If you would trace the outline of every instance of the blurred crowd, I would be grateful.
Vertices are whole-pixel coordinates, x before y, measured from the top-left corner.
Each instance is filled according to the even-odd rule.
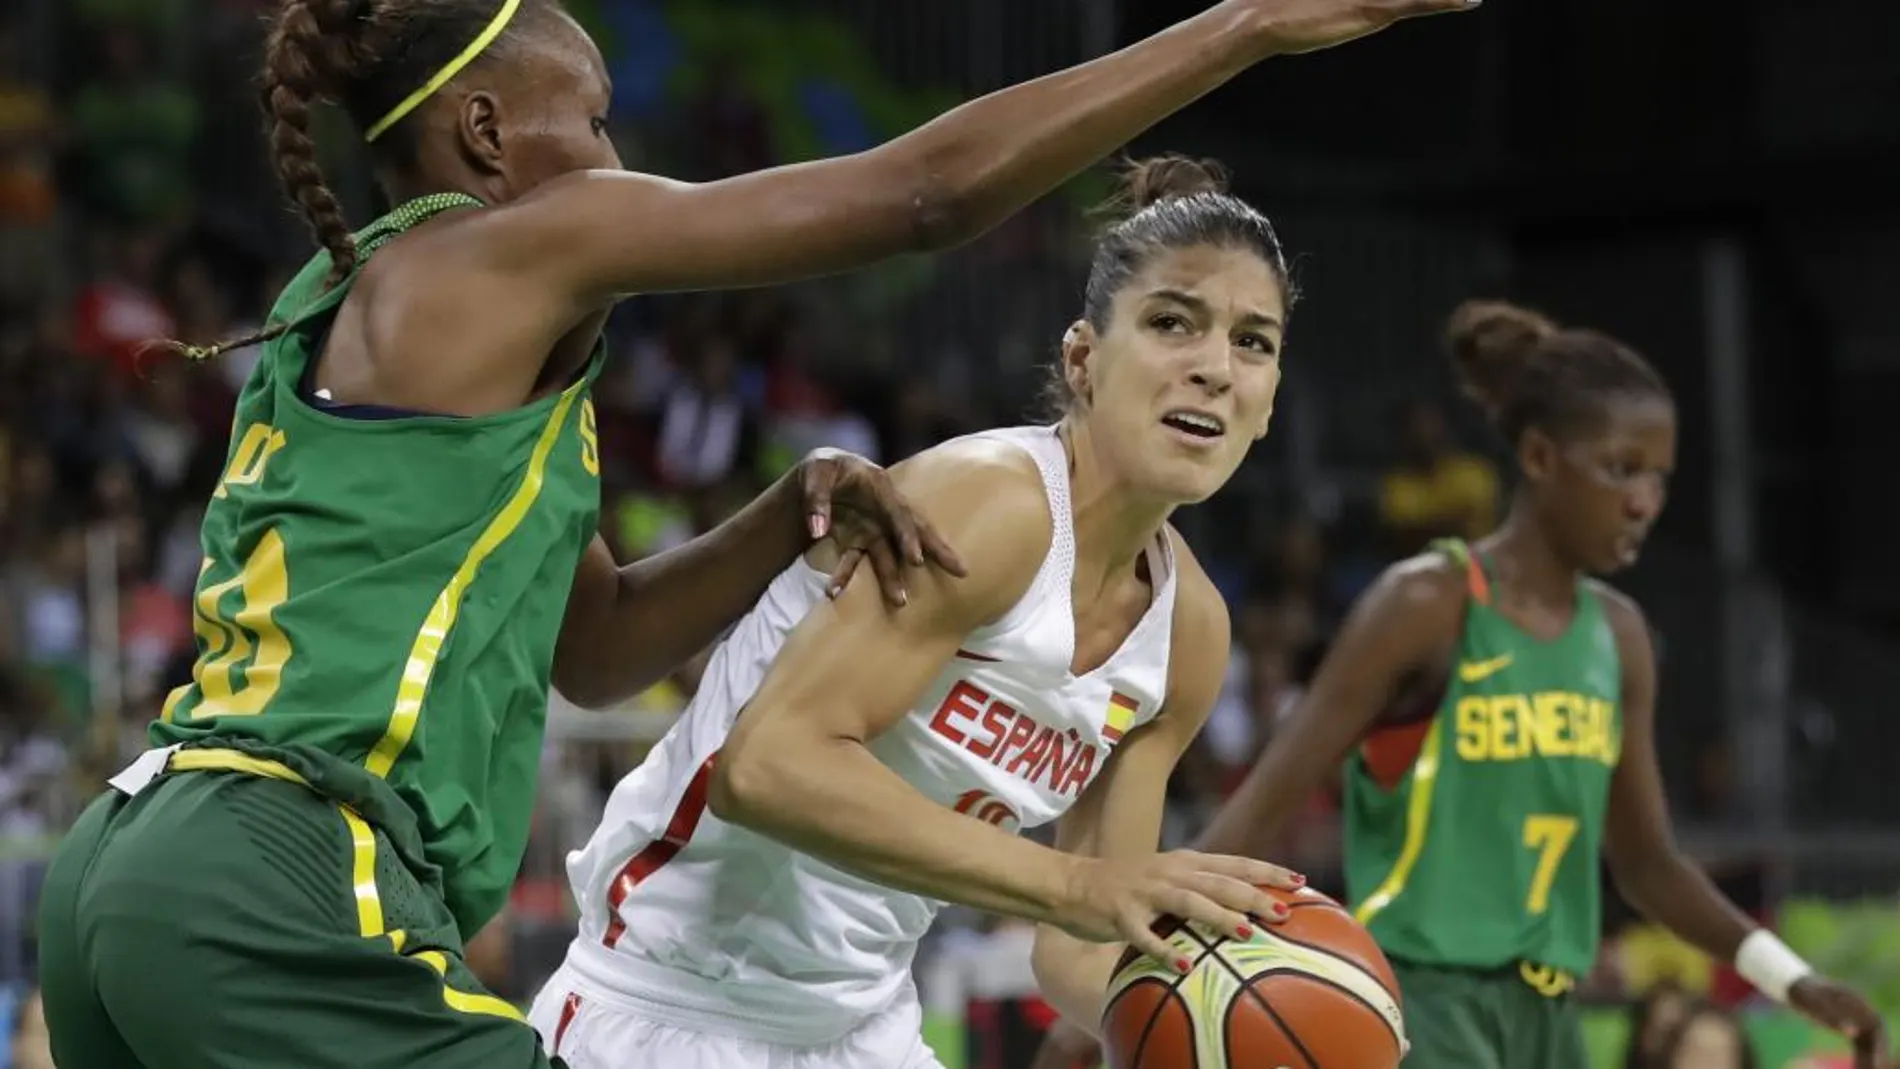
[[[258,353],[240,350],[201,367],[146,353],[153,337],[205,344],[246,332],[309,248],[275,203],[247,99],[193,82],[212,77],[166,44],[185,32],[185,0],[73,0],[29,10],[0,6],[0,929],[0,983],[30,978],[30,894],[47,844],[129,747],[168,689],[189,678],[194,635],[189,596],[200,564],[196,525],[224,461],[235,398]],[[978,246],[955,274],[902,264],[874,277],[792,290],[638,300],[623,307],[608,326],[612,361],[595,394],[603,452],[603,532],[622,561],[663,550],[706,530],[820,444],[846,448],[888,464],[966,430],[1024,419],[1026,398],[983,381],[990,367],[1030,368],[1051,353],[1063,323],[1014,293],[1073,294],[1085,263],[1084,231],[1066,203],[1041,205]],[[1499,518],[1500,478],[1495,463],[1454,432],[1445,400],[1414,399],[1393,413],[1389,454],[1364,507],[1324,521],[1297,508],[1276,508],[1244,543],[1203,551],[1234,612],[1235,643],[1226,686],[1206,732],[1174,783],[1169,838],[1184,840],[1234,785],[1298,699],[1335,626],[1380,564],[1444,536],[1479,537]],[[560,744],[515,913],[471,948],[471,958],[502,992],[519,995],[537,978],[514,959],[558,948],[566,915],[558,853],[590,828],[609,787],[640,754],[639,732],[603,744]],[[791,154],[729,57],[712,56],[682,109],[638,109],[617,121],[629,160],[701,180],[758,168]],[[1277,854],[1337,891],[1337,825],[1332,798],[1320,794]],[[261,0],[220,0],[196,29],[214,40],[254,41]],[[632,709],[661,723],[692,695],[690,665]],[[952,331],[917,311],[927,290],[941,307],[978,310]],[[1018,932],[991,930],[1005,956]],[[833,115],[842,105],[820,94],[813,106]],[[639,87],[638,69],[616,73],[621,84]],[[850,143],[849,123],[827,136]],[[30,1001],[19,1034],[32,1036]]]

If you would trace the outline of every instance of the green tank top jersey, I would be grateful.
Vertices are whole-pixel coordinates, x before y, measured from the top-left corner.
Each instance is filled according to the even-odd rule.
[[[553,652],[579,559],[597,529],[599,458],[589,389],[602,364],[603,348],[568,388],[512,411],[476,417],[387,414],[388,418],[351,418],[316,407],[299,391],[308,366],[354,277],[325,289],[329,257],[321,253],[287,287],[271,316],[292,326],[268,344],[240,396],[225,472],[207,507],[193,614],[198,655],[192,682],[171,693],[150,733],[155,743],[229,745],[254,753],[289,755],[326,788],[368,805],[365,817],[393,825],[439,873],[443,895],[468,935],[499,911],[524,853],[542,744]],[[411,201],[357,235],[365,261],[384,242],[442,210],[480,208],[472,198],[444,195]]]
[[[1461,542],[1437,547],[1467,568],[1471,588],[1456,658],[1444,697],[1424,733],[1415,759],[1395,785],[1378,783],[1361,752],[1348,760],[1345,792],[1346,878],[1356,915],[1390,956],[1424,965],[1489,969],[1518,964],[1582,975],[1593,965],[1600,929],[1599,856],[1611,779],[1619,757],[1621,672],[1616,640],[1597,593],[1580,581],[1573,619],[1562,636],[1547,642],[1530,637],[1491,606],[1483,564]]]

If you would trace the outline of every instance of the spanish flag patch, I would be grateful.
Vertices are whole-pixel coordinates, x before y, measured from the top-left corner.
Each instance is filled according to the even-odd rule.
[[[1106,741],[1112,744],[1119,741],[1133,722],[1139,708],[1139,702],[1118,692],[1112,692],[1109,707],[1106,714],[1103,734]]]

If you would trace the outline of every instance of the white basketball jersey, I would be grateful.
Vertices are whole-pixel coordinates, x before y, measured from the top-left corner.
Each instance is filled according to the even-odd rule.
[[[694,701],[649,758],[618,785],[590,842],[567,861],[582,920],[568,960],[573,973],[601,997],[624,999],[640,1010],[711,1030],[786,1043],[825,1043],[909,996],[914,949],[931,924],[939,903],[869,882],[755,833],[719,820],[705,809],[710,764],[789,633],[825,596],[826,576],[800,561],[781,574],[715,653]],[[1051,427],[1023,427],[986,432],[978,436],[1018,445],[1035,457],[1054,519],[1051,546],[1029,590],[1001,619],[971,634],[909,714],[869,745],[875,755],[927,798],[1012,831],[1043,824],[1062,815],[1099,773],[1124,733],[1156,716],[1166,692],[1176,564],[1165,533],[1147,553],[1156,590],[1150,607],[1121,647],[1100,668],[1079,677],[1070,673],[1075,641],[1071,589],[1075,549],[1065,450]]]

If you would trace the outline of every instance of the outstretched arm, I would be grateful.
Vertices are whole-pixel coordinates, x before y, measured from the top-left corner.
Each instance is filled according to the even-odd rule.
[[[895,491],[885,470],[851,454],[825,449],[811,455],[731,519],[682,547],[618,567],[603,540],[597,537],[582,557],[563,621],[553,669],[554,685],[572,702],[597,709],[637,695],[702,650],[755,603],[772,580],[818,539],[830,537],[845,550],[833,575],[833,588],[843,589],[862,557],[869,556],[884,598],[894,606],[905,603],[909,567],[930,564],[955,577],[964,574],[959,558]]]
[[[1205,851],[1258,856],[1386,709],[1408,674],[1430,662],[1456,634],[1466,599],[1463,571],[1432,554],[1392,566],[1356,604],[1320,667],[1313,684],[1286,725],[1278,730],[1252,770],[1200,837],[1197,846]]]
[[[1842,1032],[1855,1042],[1858,1069],[1889,1065],[1883,1026],[1878,1016],[1858,994],[1814,973],[1770,933],[1757,927],[1678,849],[1670,826],[1654,742],[1656,668],[1648,626],[1636,603],[1606,588],[1603,597],[1617,641],[1623,670],[1622,751],[1612,783],[1604,849],[1619,891],[1642,914],[1721,961],[1733,961],[1745,978],[1776,1000],[1788,1002],[1822,1024]]]
[[[906,252],[947,249],[976,237],[1169,115],[1270,55],[1321,48],[1375,31],[1401,18],[1468,7],[1468,0],[1226,0],[1203,13],[1117,53],[974,100],[901,137],[857,155],[795,165],[701,185],[621,172],[594,172],[553,182],[526,198],[483,215],[481,254],[519,282],[533,274],[530,290],[568,295],[577,314],[621,294],[770,284],[854,268]]]

